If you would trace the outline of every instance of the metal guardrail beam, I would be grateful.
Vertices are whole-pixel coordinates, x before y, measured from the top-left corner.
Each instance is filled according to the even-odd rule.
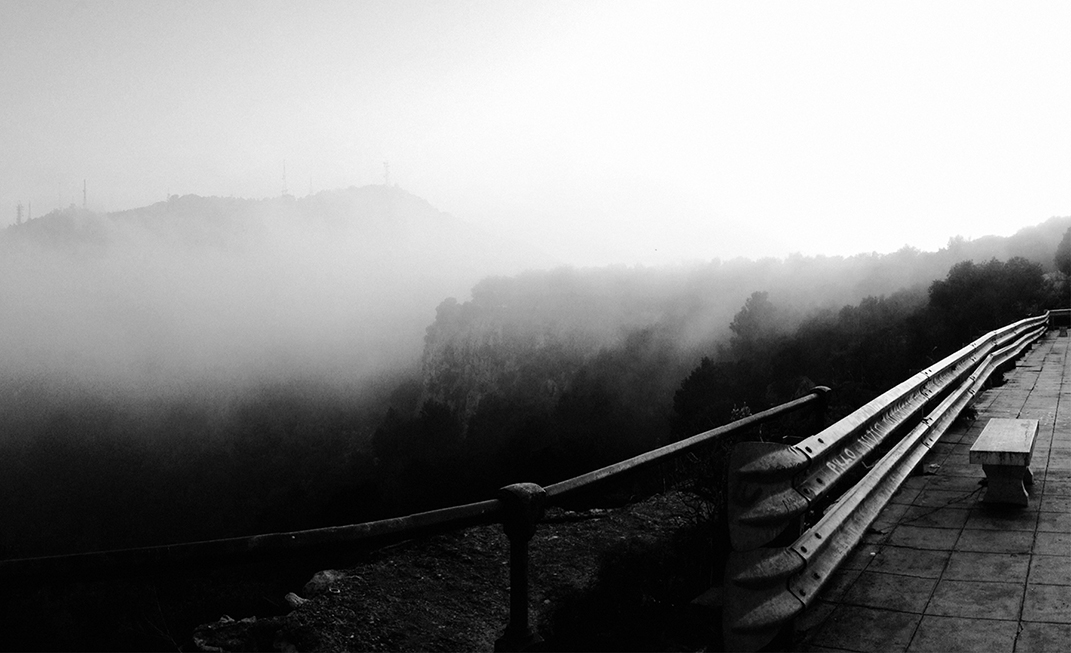
[[[921,418],[926,408],[968,374],[993,350],[1044,324],[1047,317],[1043,316],[1020,321],[989,333],[923,371],[909,378],[819,433],[793,445],[755,442],[738,445],[733,451],[728,482],[730,537],[734,549],[741,551],[763,546],[782,533],[816,503],[830,494],[852,476],[879,447],[894,441],[914,421]]]
[[[834,571],[848,556],[897,489],[973,397],[983,389],[991,376],[1000,372],[1046,331],[1044,317],[1024,322],[1029,326],[1025,331],[1015,330],[1018,335],[1013,342],[988,354],[980,365],[874,465],[865,476],[842,496],[821,519],[788,546],[738,551],[731,554],[726,567],[726,606],[723,615],[727,650],[756,650],[769,643],[783,625],[813,602]]]
[[[771,408],[634,457],[546,487],[548,498],[551,502],[562,499],[581,490],[600,483],[606,479],[642,469],[696,449],[715,440],[774,419],[809,406],[823,413],[825,408],[830,388],[823,386],[816,386],[806,395]]]

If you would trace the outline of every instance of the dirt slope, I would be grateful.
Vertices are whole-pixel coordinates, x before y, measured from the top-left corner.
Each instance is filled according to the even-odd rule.
[[[573,512],[551,508],[530,545],[531,620],[552,650],[702,650],[712,635],[706,624],[697,623],[690,601],[714,582],[709,547],[694,531],[695,513],[687,494],[671,493],[619,508]],[[378,552],[372,561],[309,584],[288,599],[295,608],[285,616],[266,619],[225,620],[199,627],[193,638],[201,650],[442,651],[492,650],[508,619],[508,543],[499,526],[486,526],[412,542]]]

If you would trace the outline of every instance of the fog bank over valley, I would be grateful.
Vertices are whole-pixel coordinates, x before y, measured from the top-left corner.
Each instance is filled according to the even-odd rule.
[[[357,382],[377,373],[413,365],[419,356],[425,327],[432,321],[436,304],[445,296],[466,296],[473,284],[486,274],[510,274],[548,261],[520,244],[493,238],[400,189],[381,185],[322,192],[299,200],[289,196],[264,200],[187,196],[128,211],[100,215],[72,207],[7,228],[0,237],[0,364],[6,379],[40,380],[133,394],[210,386],[234,389],[271,381],[302,379],[331,384]]]
[[[950,238],[946,248],[929,253],[906,247],[891,254],[719,260],[664,266],[554,267],[554,260],[523,243],[477,229],[397,187],[374,185],[322,192],[299,199],[289,196],[256,200],[188,195],[128,211],[100,214],[70,206],[0,231],[0,365],[5,383],[35,383],[127,397],[160,394],[236,393],[268,383],[297,382],[351,390],[378,375],[396,377],[417,374],[422,352],[426,387],[428,360],[442,354],[443,336],[464,320],[466,333],[501,339],[523,334],[554,341],[566,332],[585,355],[622,344],[633,331],[653,328],[687,360],[727,339],[733,315],[754,291],[768,292],[786,332],[814,309],[829,309],[907,288],[922,288],[961,260],[1025,256],[1053,268],[1045,253],[1061,235],[1066,218],[1055,218],[1010,237]]]

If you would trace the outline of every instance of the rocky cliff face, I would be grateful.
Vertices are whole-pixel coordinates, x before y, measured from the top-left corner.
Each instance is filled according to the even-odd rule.
[[[482,398],[491,393],[513,396],[524,395],[530,402],[549,406],[556,402],[572,376],[598,349],[599,341],[595,334],[575,326],[544,320],[521,321],[514,319],[504,311],[474,303],[459,304],[456,300],[448,299],[438,306],[435,322],[428,328],[422,362],[424,398],[449,405],[466,421],[474,414]]]
[[[565,268],[544,272],[529,272],[510,278],[486,278],[474,287],[471,301],[460,303],[450,298],[439,305],[434,323],[427,329],[422,361],[425,399],[447,403],[465,419],[473,415],[481,399],[491,393],[516,397],[548,406],[558,399],[575,373],[600,350],[620,343],[630,330],[655,324],[664,317],[665,289],[653,290],[642,282],[653,274],[647,270],[606,269],[584,270]]]

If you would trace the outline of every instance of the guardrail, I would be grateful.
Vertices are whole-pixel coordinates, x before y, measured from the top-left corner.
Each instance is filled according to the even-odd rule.
[[[1054,329],[1058,327],[1062,328],[1062,333],[1066,333],[1067,328],[1071,326],[1071,308],[1066,308],[1064,309],[1056,309],[1048,311],[1049,317],[1049,328]]]
[[[595,471],[543,487],[528,482],[503,487],[495,499],[379,521],[346,526],[151,547],[0,561],[0,578],[58,575],[68,580],[143,573],[158,569],[203,567],[277,557],[291,557],[366,550],[394,542],[481,525],[501,523],[509,542],[510,576],[509,621],[501,638],[496,641],[496,650],[524,650],[542,641],[528,622],[528,544],[545,509],[586,490],[684,454],[754,426],[805,408],[815,410],[820,429],[829,388],[819,386],[803,397]]]
[[[894,492],[976,393],[1046,331],[1049,313],[997,329],[900,384],[819,433],[791,446],[768,443],[743,443],[736,446],[730,462],[729,489],[730,536],[734,549],[726,564],[723,622],[727,650],[756,650],[768,644],[782,627],[812,602],[837,566],[847,557]],[[834,492],[850,484],[819,520],[800,535],[803,515],[825,504]],[[777,538],[793,540],[786,547],[771,543]],[[875,462],[882,448],[888,451]]]

